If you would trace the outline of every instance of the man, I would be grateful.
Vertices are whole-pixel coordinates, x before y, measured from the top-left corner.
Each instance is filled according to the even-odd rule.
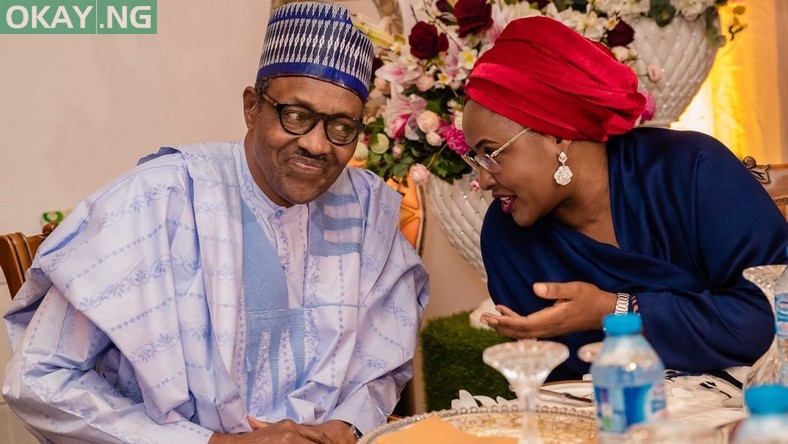
[[[418,256],[396,229],[400,197],[369,171],[346,168],[362,128],[361,119],[372,63],[372,43],[351,24],[347,9],[333,4],[291,3],[276,10],[269,21],[256,86],[243,91],[244,116],[248,131],[243,142],[165,148],[81,203],[45,242],[6,317],[14,352],[3,387],[3,396],[39,439],[46,442],[350,442],[386,420],[408,378],[427,292],[427,274]]]

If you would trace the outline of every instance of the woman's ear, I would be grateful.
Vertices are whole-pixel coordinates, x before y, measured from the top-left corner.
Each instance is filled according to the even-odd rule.
[[[556,147],[557,147],[559,151],[567,151],[569,146],[572,142],[572,140],[567,139],[559,137],[555,136]]]
[[[256,118],[259,112],[259,97],[255,88],[251,86],[249,86],[244,89],[243,96],[244,119],[248,130],[252,130],[254,127]]]

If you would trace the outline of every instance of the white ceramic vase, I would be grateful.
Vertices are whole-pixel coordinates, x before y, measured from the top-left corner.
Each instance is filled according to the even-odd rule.
[[[470,191],[470,183],[472,178],[469,173],[451,184],[435,177],[426,185],[426,194],[428,202],[434,212],[434,217],[451,244],[474,269],[481,278],[486,281],[486,275],[480,251],[480,232],[483,219],[489,205],[493,201],[490,191]]]
[[[639,53],[633,67],[640,80],[640,87],[645,89],[655,98],[656,108],[654,117],[642,125],[651,126],[666,127],[677,120],[697,93],[710,71],[718,48],[709,44],[706,34],[706,23],[702,16],[691,22],[677,15],[667,27],[659,27],[653,19],[644,17],[635,16],[622,18],[635,29],[634,42],[630,45]],[[649,67],[653,67],[659,71],[658,81],[652,81],[648,74]]]

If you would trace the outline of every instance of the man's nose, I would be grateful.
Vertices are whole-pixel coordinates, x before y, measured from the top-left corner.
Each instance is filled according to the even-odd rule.
[[[325,128],[326,123],[325,119],[319,119],[312,129],[299,137],[299,146],[313,155],[318,155],[330,153],[333,148],[333,146],[327,138]]]

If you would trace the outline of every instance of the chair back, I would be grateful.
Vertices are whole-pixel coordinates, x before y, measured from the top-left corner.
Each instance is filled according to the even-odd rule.
[[[744,165],[748,168],[753,175],[763,186],[772,198],[788,221],[788,164],[765,164],[759,165],[753,157],[748,156],[743,159]]]
[[[25,273],[30,266],[38,248],[43,241],[57,226],[57,222],[51,222],[44,226],[41,234],[27,236],[21,232],[0,235],[0,268],[2,268],[12,299],[25,281]]]

